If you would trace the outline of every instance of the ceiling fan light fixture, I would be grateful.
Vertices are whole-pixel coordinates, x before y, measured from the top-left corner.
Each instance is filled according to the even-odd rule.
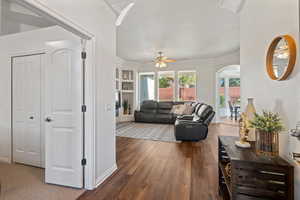
[[[156,67],[159,68],[163,68],[167,67],[167,64],[163,62],[158,62],[157,64],[156,62]]]
[[[168,63],[172,63],[176,62],[176,60],[170,59],[167,58],[169,57],[164,56],[163,52],[158,52],[158,56],[155,58],[154,63],[155,61],[155,66],[158,68],[164,68],[168,66]]]

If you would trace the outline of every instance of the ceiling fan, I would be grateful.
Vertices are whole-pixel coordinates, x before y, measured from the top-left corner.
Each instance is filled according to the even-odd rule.
[[[163,52],[158,52],[158,56],[156,57],[155,62],[156,64],[154,65],[158,68],[163,68],[167,67],[167,63],[173,63],[177,61],[173,59],[168,59],[168,57],[164,56]]]

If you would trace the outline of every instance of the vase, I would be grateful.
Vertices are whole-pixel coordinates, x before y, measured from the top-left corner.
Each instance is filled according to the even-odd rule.
[[[256,134],[256,152],[258,155],[269,156],[269,157],[278,156],[279,154],[279,135],[278,133],[259,131],[257,129]]]
[[[256,110],[254,104],[254,99],[252,98],[248,98],[248,104],[246,108],[245,114],[248,121],[248,122],[253,120],[255,116]],[[256,141],[256,137],[255,128],[249,128],[248,136],[247,140],[250,142],[252,142]]]

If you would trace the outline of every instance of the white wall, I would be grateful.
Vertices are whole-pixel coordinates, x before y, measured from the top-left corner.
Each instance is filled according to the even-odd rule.
[[[10,62],[11,56],[28,54],[35,53],[38,51],[43,52],[45,49],[45,41],[65,40],[73,38],[72,37],[76,38],[76,36],[70,33],[59,27],[53,27],[27,32],[4,36],[0,37],[0,71],[1,69],[0,78],[0,160],[8,162],[11,156],[11,67]]]
[[[255,105],[258,111],[265,109],[278,112],[283,118],[287,129],[295,127],[297,121],[300,121],[300,91],[299,87],[300,79],[300,71],[299,56],[295,70],[289,80],[280,82],[271,80],[266,73],[265,62],[267,50],[272,40],[277,36],[284,34],[291,34],[295,39],[299,49],[299,5],[298,0],[248,0],[244,8],[241,13],[241,30],[240,34],[241,42],[241,88],[244,106],[245,106],[247,96],[255,98]],[[281,137],[281,155],[286,156],[291,146],[291,151],[300,151],[299,147],[300,143],[299,141],[294,145],[288,142],[287,137]],[[295,199],[300,199],[300,170],[297,166],[295,177],[296,184],[295,189],[296,195]]]
[[[26,8],[23,7],[13,2],[9,2],[8,0],[0,0],[0,5],[1,3],[0,10],[1,22],[0,27],[1,25],[0,35],[12,34],[15,33],[28,31],[35,30],[42,28],[53,26],[54,24],[50,22],[35,14]]]
[[[141,64],[141,65],[138,69],[139,72],[168,71],[173,71],[192,70],[197,72],[197,92],[198,100],[206,103],[214,107],[215,107],[216,83],[216,72],[220,69],[226,66],[240,64],[239,57],[239,52],[235,52],[237,53],[230,54],[226,56],[216,58],[206,59],[189,60],[183,61],[179,61],[175,63],[168,64],[167,68],[160,69],[156,68],[154,63],[145,64]]]
[[[116,167],[115,134],[115,118],[114,114],[115,98],[115,73],[116,51],[116,29],[115,24],[116,16],[109,7],[101,0],[35,0],[38,2],[54,11],[78,26],[83,28],[91,33],[95,36],[96,44],[95,48],[96,66],[96,71],[95,75],[96,79],[96,142],[96,161],[95,165],[96,169],[96,182],[98,183],[104,180]]]

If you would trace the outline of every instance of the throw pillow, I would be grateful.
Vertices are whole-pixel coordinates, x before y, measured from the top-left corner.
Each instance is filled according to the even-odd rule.
[[[190,105],[185,105],[185,110],[183,111],[183,115],[192,115],[194,110],[194,107]]]
[[[185,109],[185,106],[183,105],[174,105],[172,108],[171,113],[178,115],[182,115]]]

